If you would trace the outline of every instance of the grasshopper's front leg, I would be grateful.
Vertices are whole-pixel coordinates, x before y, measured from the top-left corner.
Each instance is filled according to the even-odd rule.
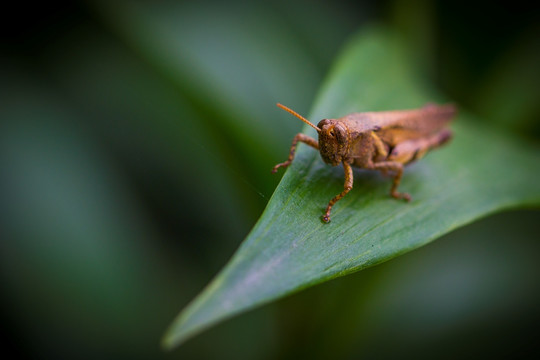
[[[351,166],[349,163],[343,162],[343,166],[345,174],[344,190],[339,194],[330,200],[326,209],[325,215],[322,217],[323,221],[327,223],[330,222],[330,212],[334,204],[341,199],[352,189],[353,185],[353,171]]]
[[[318,150],[319,148],[318,141],[302,133],[299,133],[293,138],[292,145],[290,149],[289,157],[288,157],[287,161],[278,164],[272,169],[272,173],[274,173],[281,167],[288,167],[292,162],[294,158],[297,144],[299,141],[305,143],[310,146]]]

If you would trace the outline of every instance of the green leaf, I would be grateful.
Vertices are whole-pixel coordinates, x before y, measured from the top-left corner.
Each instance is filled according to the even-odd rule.
[[[224,319],[305,288],[380,263],[423,245],[450,231],[496,211],[512,207],[539,205],[540,198],[539,150],[476,124],[472,116],[463,111],[453,125],[455,136],[451,143],[407,168],[400,189],[411,194],[414,199],[409,203],[394,200],[388,194],[391,180],[372,172],[355,170],[355,189],[334,207],[331,224],[323,224],[320,218],[329,199],[343,189],[343,168],[326,166],[314,150],[300,144],[295,162],[287,171],[260,219],[227,265],[193,302],[184,309],[173,323],[163,339],[164,347],[171,348]],[[426,91],[408,63],[407,53],[395,35],[380,29],[372,29],[354,38],[336,63],[315,104],[311,119],[316,122],[321,118],[338,117],[354,111],[373,111],[419,107],[428,102],[440,102],[439,96],[432,91]]]

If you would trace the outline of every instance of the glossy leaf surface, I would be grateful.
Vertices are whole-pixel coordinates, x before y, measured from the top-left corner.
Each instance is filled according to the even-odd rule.
[[[192,303],[183,310],[168,331],[164,339],[164,347],[172,347],[226,318],[321,282],[375,265],[423,245],[454,229],[494,212],[513,207],[539,205],[540,199],[539,170],[538,166],[539,150],[495,131],[462,110],[452,127],[455,136],[450,144],[429,154],[420,161],[407,167],[399,190],[412,194],[413,200],[409,203],[394,200],[388,194],[391,180],[369,171],[355,170],[354,189],[334,207],[331,224],[322,223],[321,216],[328,200],[341,191],[343,184],[343,169],[325,165],[313,149],[300,145],[295,161],[287,171],[258,222],[226,266]],[[437,93],[426,89],[408,62],[408,54],[394,34],[376,29],[362,33],[351,41],[335,64],[320,92],[309,119],[316,123],[323,118],[333,118],[357,111],[379,111],[420,107],[429,102],[444,102]],[[303,129],[313,136],[315,130]],[[283,150],[284,159],[288,149]]]

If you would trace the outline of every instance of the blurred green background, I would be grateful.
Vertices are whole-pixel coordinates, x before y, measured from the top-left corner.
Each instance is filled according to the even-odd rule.
[[[146,359],[404,358],[512,357],[539,352],[537,323],[540,319],[540,244],[538,240],[539,211],[523,210],[495,215],[452,233],[423,248],[379,266],[320,285],[220,324],[170,353],[159,349],[160,338],[172,320],[224,265],[260,215],[280,178],[269,173],[273,165],[286,157],[291,139],[303,125],[274,106],[279,101],[306,115],[321,82],[342,45],[355,32],[376,21],[399,31],[417,62],[427,85],[437,89],[493,126],[525,141],[538,143],[540,132],[540,26],[538,9],[517,3],[484,7],[449,1],[255,1],[198,1],[133,1],[18,4],[3,13],[0,69],[0,210],[1,318],[4,350],[13,352],[13,358]]]

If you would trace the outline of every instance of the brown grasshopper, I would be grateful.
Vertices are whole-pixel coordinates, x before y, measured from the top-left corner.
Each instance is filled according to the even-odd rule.
[[[324,162],[336,166],[342,163],[345,174],[344,190],[329,201],[322,219],[327,224],[330,220],[330,212],[335,203],[344,197],[353,188],[353,175],[352,166],[380,171],[385,175],[390,172],[394,174],[390,195],[397,199],[411,200],[410,194],[397,192],[403,172],[404,165],[408,164],[423,157],[427,151],[440,146],[450,140],[452,134],[447,125],[456,113],[456,109],[452,104],[439,106],[430,104],[420,109],[376,112],[353,113],[338,119],[323,119],[316,126],[294,111],[285,106],[278,103],[278,107],[282,108],[317,130],[319,137],[318,141],[304,134],[300,133],[294,137],[287,161],[276,165],[271,172],[275,173],[279,167],[286,167],[290,165],[294,158],[297,143],[302,142],[318,150]]]

